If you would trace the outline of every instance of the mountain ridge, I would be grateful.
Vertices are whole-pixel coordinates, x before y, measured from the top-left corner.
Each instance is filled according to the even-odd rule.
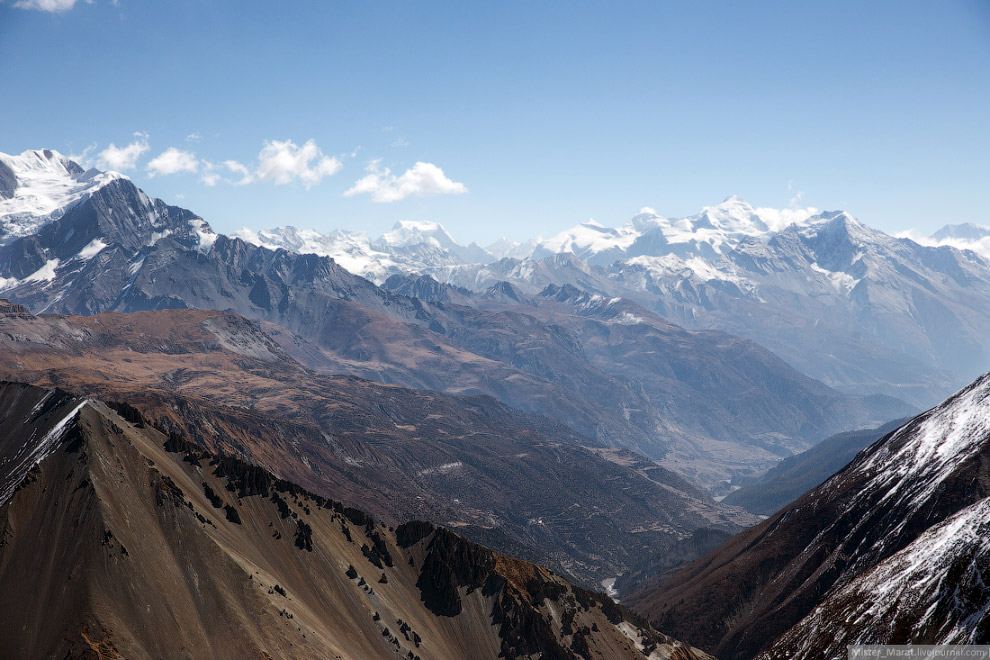
[[[210,453],[176,435],[162,434],[123,406],[124,417],[99,401],[74,399],[20,385],[1,384],[0,403],[6,414],[0,425],[0,453],[24,440],[10,417],[24,412],[63,431],[21,479],[13,496],[1,503],[0,606],[6,624],[0,631],[0,647],[25,659],[52,657],[150,658],[165,657],[226,658],[230,657],[357,658],[552,657],[564,660],[590,659],[593,650],[611,657],[704,658],[708,656],[651,629],[605,596],[575,587],[540,567],[497,554],[427,523],[407,523],[392,530],[359,511],[316,495],[244,462]],[[52,411],[45,408],[54,395],[59,403]]]
[[[741,660],[761,655],[822,658],[835,637],[818,636],[819,646],[802,644],[800,630],[813,636],[817,617],[822,631],[845,630],[839,639],[866,639],[873,643],[944,643],[950,638],[944,629],[923,626],[915,615],[939,604],[937,599],[906,610],[907,619],[890,609],[891,618],[919,623],[919,627],[889,629],[868,619],[846,620],[850,601],[836,594],[850,594],[873,571],[891,570],[888,574],[904,576],[905,564],[894,557],[910,548],[920,551],[919,539],[933,530],[968,507],[981,506],[990,494],[990,484],[984,467],[990,450],[990,377],[989,373],[860,452],[854,460],[828,480],[755,527],[732,538],[725,545],[688,566],[658,588],[647,589],[627,599],[629,604],[655,622],[728,660]],[[985,629],[968,600],[949,615],[968,632]],[[930,564],[928,575],[939,584],[946,575]],[[960,567],[971,563],[967,552],[978,547],[964,544]],[[858,604],[880,602],[871,596]],[[972,517],[962,513],[959,520],[972,522]],[[843,613],[821,618],[824,611]],[[884,606],[897,606],[897,601],[883,601]],[[979,575],[982,565],[973,565]]]

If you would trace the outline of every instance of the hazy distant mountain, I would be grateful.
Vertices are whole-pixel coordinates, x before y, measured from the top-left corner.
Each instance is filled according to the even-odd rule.
[[[9,383],[0,385],[0,522],[4,531],[0,548],[0,646],[5,656],[26,660],[81,657],[140,660],[166,657],[225,658],[455,658],[550,657],[571,660],[594,657],[703,659],[708,656],[659,633],[602,594],[584,591],[543,568],[473,545],[448,530],[420,521],[387,528],[358,509],[348,508],[234,458],[215,455],[176,435],[159,432],[125,404],[115,411],[101,402]]]
[[[905,423],[908,419],[899,419],[877,428],[844,432],[830,437],[808,450],[786,458],[752,483],[732,492],[722,500],[724,503],[739,506],[754,514],[771,515],[824,481],[851,461],[864,448]]]
[[[759,525],[740,534],[655,589],[646,589],[628,600],[654,622],[725,659],[766,658],[833,658],[843,655],[848,644],[946,644],[987,643],[990,638],[986,516],[990,493],[986,470],[990,446],[990,375],[986,375],[934,408],[873,444],[833,477]]]
[[[439,223],[400,221],[392,229],[377,240],[372,240],[363,232],[353,232],[338,230],[325,234],[309,229],[301,230],[290,226],[256,231],[246,228],[235,231],[230,235],[256,245],[272,249],[282,248],[299,253],[331,257],[350,272],[370,279],[380,284],[391,275],[431,270],[440,267],[491,262],[503,256],[516,255],[529,256],[526,251],[516,244],[506,241],[493,245],[499,256],[473,243],[467,246],[459,245]]]
[[[990,366],[990,341],[980,329],[990,318],[990,261],[980,255],[947,247],[929,247],[872,230],[845,213],[818,213],[781,226],[780,217],[755,210],[734,197],[695,216],[674,221],[644,213],[617,230],[587,223],[542,243],[530,260],[504,260],[490,264],[433,270],[435,278],[479,291],[502,279],[531,294],[550,284],[571,284],[594,293],[629,298],[686,327],[718,329],[752,339],[774,351],[798,369],[830,385],[852,392],[882,392],[927,405]],[[557,252],[576,255],[570,262],[540,255]]]
[[[931,238],[936,240],[957,239],[976,241],[983,238],[990,237],[990,227],[968,223],[950,224],[944,226],[935,232],[931,234]]]
[[[437,248],[433,253],[422,251],[413,259],[393,251],[384,240],[374,244],[379,253],[368,253],[357,271],[380,282],[395,272],[428,274],[440,281],[482,293],[502,280],[531,295],[550,285],[569,284],[593,293],[631,299],[685,327],[723,330],[759,342],[805,373],[841,390],[857,393],[884,393],[927,406],[990,367],[990,340],[981,330],[990,319],[990,249],[984,249],[985,229],[971,224],[944,227],[931,240],[896,238],[869,228],[845,212],[756,209],[735,196],[694,216],[670,219],[646,209],[618,229],[588,221],[546,239],[519,245],[504,240],[481,256],[459,247],[444,230],[439,235],[434,224],[404,231]]]
[[[191,212],[149,198],[125,178],[115,178],[31,234],[0,247],[1,295],[39,311],[82,314],[187,307],[227,310],[274,325],[268,329],[287,352],[314,369],[457,394],[488,394],[519,410],[549,416],[608,446],[622,446],[662,461],[715,493],[724,493],[734,476],[753,474],[835,432],[908,414],[910,408],[891,398],[845,396],[799,374],[775,356],[757,346],[717,332],[689,332],[643,309],[616,316],[616,311],[633,303],[575,306],[583,292],[575,290],[574,303],[547,296],[531,296],[519,306],[521,289],[495,284],[476,297],[470,292],[435,288],[423,279],[406,289],[401,279],[389,279],[391,290],[380,288],[325,257],[266,248],[213,233],[203,220]],[[453,259],[450,237],[437,225],[405,223],[389,234],[390,254],[420,259],[441,252]],[[605,278],[569,253],[547,259],[545,272],[588,289]],[[317,240],[305,232],[281,234],[286,245],[297,246]]]

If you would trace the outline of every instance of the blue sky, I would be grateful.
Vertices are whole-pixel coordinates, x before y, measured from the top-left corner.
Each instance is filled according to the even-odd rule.
[[[136,0],[0,0],[0,152],[46,147],[122,169],[150,194],[197,211],[220,231],[288,224],[302,227],[364,229],[375,237],[400,219],[440,221],[462,242],[547,235],[591,217],[606,225],[619,225],[647,205],[668,216],[688,215],[735,193],[757,206],[805,205],[847,210],[878,229],[931,231],[947,222],[990,222],[990,3],[985,0],[933,2],[541,2],[499,3],[180,0],[141,3]]]

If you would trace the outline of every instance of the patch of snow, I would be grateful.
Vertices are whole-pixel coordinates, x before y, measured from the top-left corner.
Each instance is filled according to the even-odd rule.
[[[136,275],[140,269],[142,267],[146,257],[142,256],[128,266],[128,271],[131,276]]]
[[[435,474],[446,474],[452,471],[463,467],[463,463],[461,461],[457,461],[424,469],[417,472],[417,476],[425,476]]]
[[[56,271],[60,262],[58,258],[48,260],[46,264],[33,273],[24,278],[22,282],[49,282],[54,280],[56,276]]]
[[[158,231],[152,232],[146,245],[150,247],[156,244],[160,240],[169,236],[173,234],[173,230],[167,229],[163,231]]]
[[[95,256],[107,246],[105,242],[99,238],[95,238],[82,248],[79,253],[77,253],[76,258],[85,261],[90,259]]]
[[[816,262],[809,265],[812,270],[826,276],[838,292],[848,295],[852,290],[860,281],[849,274],[842,271],[831,271],[821,268]],[[860,253],[854,261],[862,257]]]
[[[837,654],[849,645],[886,643],[894,627],[908,625],[915,629],[930,629],[927,634],[932,644],[978,644],[978,625],[990,612],[990,602],[970,595],[986,593],[983,570],[990,560],[990,497],[973,504],[927,530],[906,547],[831,594],[785,635],[785,641],[798,649],[797,658],[822,653],[825,643]],[[948,611],[948,620],[933,621],[933,617],[937,610]],[[934,629],[933,623],[940,623],[940,628]]]
[[[197,249],[205,254],[209,253],[217,239],[218,235],[200,218],[193,218],[188,221],[189,226],[198,237],[198,242]]]
[[[857,474],[871,475],[871,487],[882,488],[886,492],[880,503],[892,500],[911,503],[916,507],[933,495],[942,481],[960,465],[980,451],[990,436],[990,376],[986,376],[935,408],[917,425],[906,425],[895,432],[891,439],[855,468]]]
[[[616,577],[602,579],[601,584],[605,592],[608,596],[614,600],[617,600],[619,595],[617,590],[615,589],[614,585],[618,578]]]

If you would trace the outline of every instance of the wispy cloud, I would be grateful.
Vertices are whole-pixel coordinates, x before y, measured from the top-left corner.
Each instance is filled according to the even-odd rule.
[[[159,175],[169,175],[186,172],[193,173],[198,171],[200,164],[194,153],[170,147],[148,163],[146,169],[150,178]]]
[[[231,182],[235,185],[246,185],[253,182],[254,177],[249,169],[241,163],[235,160],[225,160],[222,164],[228,171],[239,176],[238,180]]]
[[[70,160],[74,161],[82,166],[87,167],[92,166],[93,162],[92,154],[97,147],[96,143],[92,143],[84,148],[81,153],[71,153],[67,156]]]
[[[132,135],[137,138],[124,147],[118,147],[113,143],[98,154],[95,163],[100,168],[106,170],[126,171],[134,168],[141,156],[149,150],[148,135],[142,132],[137,132]]]
[[[463,183],[453,181],[446,176],[441,168],[431,163],[419,162],[399,176],[392,175],[390,168],[381,168],[379,159],[371,162],[367,168],[368,174],[359,180],[345,192],[344,196],[348,197],[370,193],[374,202],[387,203],[399,201],[412,196],[419,196],[445,194],[462,194],[469,191]]]
[[[187,142],[194,143],[198,143],[203,139],[200,133],[195,132],[188,134],[185,138]]]
[[[19,0],[12,6],[22,9],[44,11],[52,13],[63,12],[72,9],[77,0]]]

